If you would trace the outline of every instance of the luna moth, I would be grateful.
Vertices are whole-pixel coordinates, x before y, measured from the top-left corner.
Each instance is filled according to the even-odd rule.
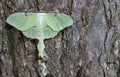
[[[6,21],[7,23],[21,31],[22,31],[22,32],[26,37],[34,39],[38,39],[39,41],[37,45],[37,50],[38,48],[39,53],[38,55],[42,57],[44,56],[43,54],[45,46],[44,45],[44,39],[48,39],[54,37],[56,35],[57,35],[58,32],[67,27],[73,24],[73,22],[72,18],[67,15],[66,15],[62,13],[35,13],[29,12],[27,13],[23,12],[19,12],[21,13],[16,13],[12,14],[8,17]]]

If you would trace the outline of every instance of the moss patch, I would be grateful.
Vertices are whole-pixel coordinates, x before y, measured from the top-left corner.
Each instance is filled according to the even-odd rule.
[[[84,68],[82,66],[77,72],[76,76],[74,77],[86,77]]]
[[[13,65],[13,75],[16,77],[20,77],[18,75],[18,71],[16,67],[15,53],[16,47],[15,49],[15,44],[14,40],[15,42],[14,38],[13,29],[11,27],[7,26],[6,28],[7,38],[8,49],[9,53],[8,54],[10,57],[12,61]]]
[[[48,74],[44,77],[54,77],[52,74]]]

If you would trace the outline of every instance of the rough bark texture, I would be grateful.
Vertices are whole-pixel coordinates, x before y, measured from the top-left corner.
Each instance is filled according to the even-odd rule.
[[[0,55],[0,77],[120,77],[120,26],[119,22],[120,8],[120,0],[0,0]],[[24,9],[38,11],[41,9],[50,12],[58,11],[69,15],[73,18],[74,22],[72,26],[67,28],[62,31],[55,37],[51,39],[45,41],[46,50],[45,48],[46,55],[43,59],[41,59],[37,57],[37,53],[36,46],[37,42],[38,41],[29,39],[23,36],[20,31],[19,31],[7,24],[6,24],[5,20],[8,16],[14,12],[20,12],[24,10],[26,10]]]

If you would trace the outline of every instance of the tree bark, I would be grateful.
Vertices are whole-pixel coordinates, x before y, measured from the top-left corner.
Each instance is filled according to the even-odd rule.
[[[0,3],[0,46],[1,44],[0,51],[0,77],[120,77],[120,27],[119,23],[120,11],[120,1],[118,0],[1,0]],[[65,29],[58,34],[58,35],[51,39],[45,40],[45,55],[42,59],[38,57],[38,53],[36,48],[37,40],[32,40],[23,36],[21,32],[7,24],[5,21],[7,17],[11,14],[15,12],[20,12],[25,10],[29,11],[31,10],[34,12],[38,11],[43,10],[47,12],[54,12],[58,11],[69,15],[73,18],[74,22],[72,26]]]

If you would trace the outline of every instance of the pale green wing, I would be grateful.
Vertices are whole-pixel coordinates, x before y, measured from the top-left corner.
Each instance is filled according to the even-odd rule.
[[[30,13],[20,12],[22,13],[16,13],[12,14],[7,18],[6,22],[12,26],[13,26],[18,29],[22,31],[23,31],[27,30],[33,26],[34,26],[35,22],[36,24],[37,13],[32,13],[28,12]]]
[[[67,15],[60,13],[62,14],[58,13],[47,13],[45,16],[45,22],[55,31],[59,31],[73,24],[73,22],[72,18]]]

